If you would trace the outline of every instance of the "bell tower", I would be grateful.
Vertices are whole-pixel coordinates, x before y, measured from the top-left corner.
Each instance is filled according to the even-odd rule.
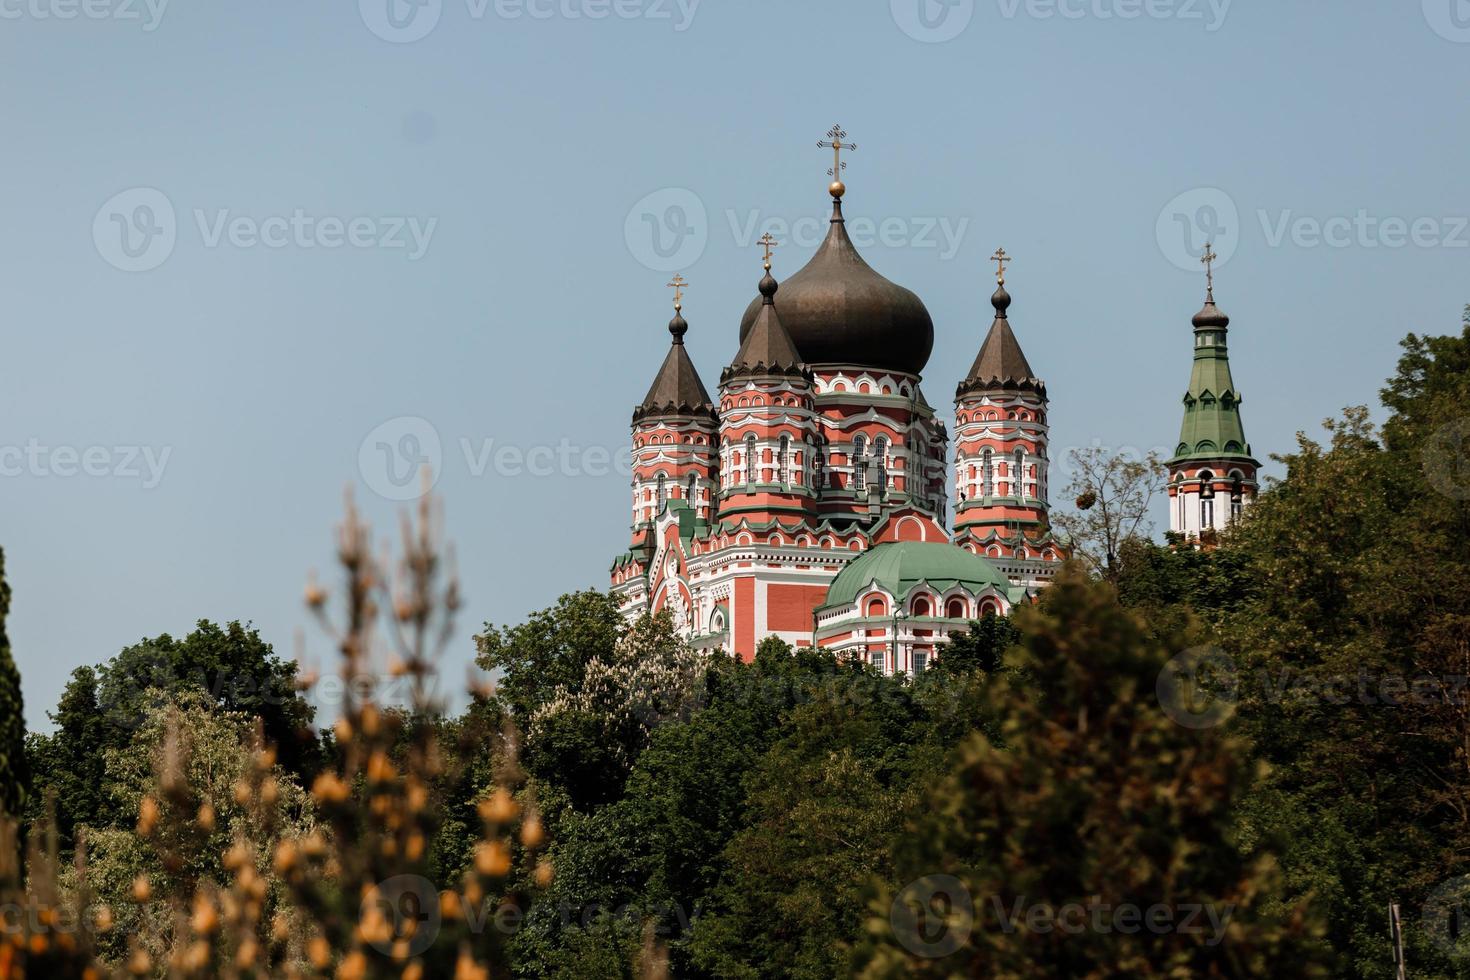
[[[1228,359],[1227,335],[1230,318],[1217,308],[1213,295],[1213,262],[1217,257],[1208,244],[1202,259],[1207,275],[1207,294],[1204,307],[1193,318],[1194,354],[1189,387],[1183,399],[1184,415],[1179,441],[1173,456],[1167,461],[1171,531],[1197,541],[1207,539],[1230,524],[1256,496],[1259,462],[1252,457],[1239,410],[1242,399],[1234,384]]]

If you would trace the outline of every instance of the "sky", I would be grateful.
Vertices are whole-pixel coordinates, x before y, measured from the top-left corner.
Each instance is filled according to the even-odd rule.
[[[628,419],[667,350],[671,274],[685,275],[689,350],[710,388],[736,349],[739,318],[760,277],[759,234],[774,231],[778,279],[807,261],[826,216],[829,154],[815,145],[836,122],[849,133],[846,212],[859,248],[876,269],[922,296],[937,327],[924,390],[943,415],[989,324],[993,250],[1007,249],[1011,323],[1051,395],[1053,486],[1060,495],[1067,449],[1170,450],[1177,437],[1206,237],[1215,240],[1217,301],[1231,317],[1231,358],[1255,455],[1264,460],[1348,405],[1374,402],[1406,332],[1456,333],[1469,292],[1469,3],[1177,0],[274,0],[0,0],[0,539],[13,598],[8,627],[32,729],[42,729],[70,672],[158,633],[185,634],[198,619],[250,621],[280,653],[326,660],[331,649],[301,605],[309,569],[332,581],[333,537],[347,486],[384,539],[416,487],[403,481],[418,460],[435,465],[465,599],[443,673],[461,679],[482,622],[513,623],[572,589],[606,587],[608,564],[628,543]]]

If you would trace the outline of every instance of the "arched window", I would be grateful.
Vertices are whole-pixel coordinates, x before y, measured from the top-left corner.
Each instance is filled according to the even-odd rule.
[[[1024,498],[1025,470],[1025,455],[1024,450],[1018,448],[1014,454],[1014,476],[1012,494],[1018,500]]]
[[[880,617],[886,614],[886,602],[880,597],[873,597],[867,604],[866,615],[869,617]]]
[[[746,464],[745,481],[747,486],[752,486],[757,482],[756,439],[754,435],[748,435],[746,439]]]
[[[777,481],[784,485],[789,484],[790,436],[782,435],[779,442],[778,474]]]
[[[695,505],[698,489],[698,477],[696,473],[692,472],[688,476],[687,483],[687,487],[685,496],[691,507]]]
[[[1201,482],[1200,501],[1200,526],[1202,530],[1214,527],[1214,489],[1213,485],[1214,477],[1213,473],[1207,470],[1202,472],[1199,478]]]
[[[809,454],[812,460],[813,472],[812,486],[814,490],[819,492],[824,485],[825,452],[820,446],[809,446]]]
[[[989,497],[993,495],[994,489],[994,466],[993,453],[990,448],[986,448],[982,455],[982,470],[983,474],[982,489],[982,496]]]
[[[886,489],[888,481],[886,458],[889,444],[887,437],[881,436],[874,440],[873,449],[873,484],[882,489]]]
[[[946,616],[951,619],[961,619],[965,618],[966,612],[964,599],[957,597],[950,599],[947,605]]]
[[[656,510],[661,512],[665,504],[667,491],[666,478],[664,474],[660,473],[657,477],[656,490]]]
[[[1243,483],[1241,474],[1237,472],[1232,474],[1230,505],[1230,516],[1232,522],[1240,517],[1243,509]]]
[[[927,617],[931,615],[932,609],[930,602],[927,597],[920,596],[915,599],[912,604],[912,615],[919,617]]]
[[[860,494],[865,491],[867,472],[867,461],[865,456],[866,440],[864,436],[860,434],[854,438],[853,451],[853,489]]]

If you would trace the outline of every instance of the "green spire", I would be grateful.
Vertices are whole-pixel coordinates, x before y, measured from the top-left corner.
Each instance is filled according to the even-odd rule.
[[[1234,384],[1228,360],[1227,339],[1229,317],[1215,306],[1211,268],[1205,306],[1194,317],[1194,356],[1189,388],[1183,399],[1185,411],[1178,445],[1170,463],[1194,459],[1220,459],[1237,458],[1255,464],[1243,428],[1239,407],[1242,399]],[[1215,257],[1207,245],[1204,261],[1208,267]]]

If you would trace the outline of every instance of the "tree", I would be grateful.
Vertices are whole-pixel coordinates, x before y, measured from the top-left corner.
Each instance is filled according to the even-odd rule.
[[[1310,915],[1266,915],[1261,908],[1276,882],[1272,856],[1257,843],[1238,840],[1231,811],[1255,777],[1242,740],[1215,730],[1198,730],[1177,724],[1155,698],[1155,682],[1171,657],[1191,641],[1182,635],[1155,643],[1138,620],[1120,607],[1110,586],[1091,583],[1071,565],[1051,585],[1045,607],[1021,609],[1016,615],[1022,638],[1008,667],[986,687],[1001,737],[976,732],[965,740],[895,846],[896,885],[879,881],[868,942],[856,957],[866,976],[1140,977],[1301,977],[1326,975]]]
[[[1225,620],[1221,636],[1242,680],[1236,721],[1272,770],[1242,808],[1249,832],[1291,835],[1297,843],[1283,855],[1284,902],[1315,893],[1328,914],[1329,938],[1360,977],[1391,977],[1387,931],[1365,915],[1396,900],[1406,909],[1432,909],[1443,888],[1470,872],[1470,708],[1463,681],[1470,669],[1470,484],[1464,467],[1470,387],[1470,330],[1454,337],[1407,337],[1398,370],[1382,392],[1390,415],[1380,433],[1360,406],[1327,423],[1326,445],[1300,435],[1296,452],[1280,458],[1288,474],[1249,510],[1228,545],[1244,553],[1258,585],[1248,602]],[[1449,955],[1465,953],[1434,932],[1429,914],[1404,917],[1412,976],[1430,978],[1460,977],[1464,968]]]
[[[1005,650],[1020,638],[1011,618],[997,616],[991,611],[980,620],[971,622],[969,630],[953,634],[934,665],[934,669],[956,676],[975,671],[993,673],[1001,667]]]
[[[318,766],[320,746],[310,727],[315,711],[298,690],[296,662],[279,658],[255,630],[234,622],[222,627],[203,620],[181,641],[165,633],[126,648],[100,667],[76,669],[50,716],[57,729],[50,734],[33,736],[26,742],[32,768],[37,773],[36,798],[27,814],[33,822],[40,817],[46,792],[55,796],[57,826],[67,843],[79,824],[99,829],[132,822],[103,788],[102,760],[107,751],[126,751],[135,733],[156,707],[167,704],[175,693],[200,692],[219,709],[259,719],[267,742],[275,746],[284,769],[305,781]]]
[[[4,574],[4,553],[0,549],[0,816],[21,816],[28,795],[29,779],[26,754],[26,734],[20,676],[12,657],[5,625],[10,605],[11,591]]]
[[[553,697],[557,690],[577,685],[592,660],[609,658],[626,625],[610,595],[590,590],[561,596],[554,607],[534,613],[526,622],[514,627],[497,627],[487,623],[476,641],[478,667],[484,671],[501,673],[496,689],[497,697],[506,705],[517,724],[525,726],[534,712]]]
[[[1139,460],[1098,447],[1071,450],[1068,457],[1073,473],[1065,493],[1075,498],[1076,511],[1053,511],[1051,522],[1068,536],[1068,545],[1094,572],[1115,584],[1120,574],[1120,558],[1125,545],[1135,540],[1146,540],[1151,527],[1148,515],[1152,498],[1164,488],[1165,470],[1155,451]]]

